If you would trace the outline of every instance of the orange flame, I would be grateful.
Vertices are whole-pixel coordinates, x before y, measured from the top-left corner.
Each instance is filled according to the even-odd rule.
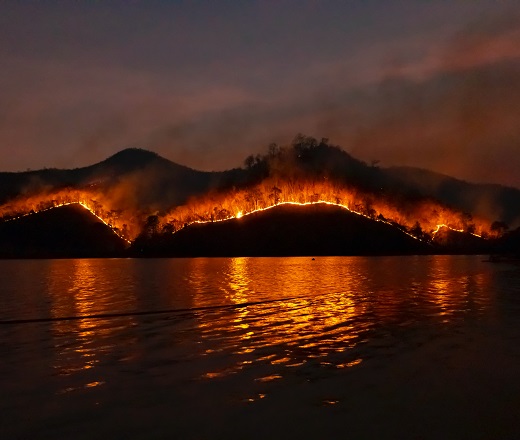
[[[326,204],[336,206],[373,220],[399,227],[407,234],[419,239],[431,238],[443,227],[462,232],[469,232],[476,236],[491,235],[489,222],[481,219],[474,219],[460,212],[448,208],[437,202],[426,200],[414,202],[393,202],[380,195],[364,193],[356,189],[338,186],[325,180],[320,182],[298,181],[281,181],[273,179],[266,179],[260,184],[251,188],[230,191],[226,193],[215,193],[190,200],[187,204],[174,208],[161,218],[162,225],[171,224],[174,232],[193,223],[204,223],[224,221],[235,218],[240,218],[253,213],[270,209],[276,206],[285,204],[296,205]]]
[[[311,181],[268,178],[256,186],[224,192],[215,192],[189,200],[186,204],[175,207],[160,217],[161,226],[171,225],[168,230],[175,232],[190,224],[216,222],[239,218],[280,205],[303,205],[322,204],[333,205],[373,220],[383,222],[399,228],[412,237],[428,241],[443,227],[461,232],[465,231],[477,236],[494,236],[488,221],[469,217],[460,212],[448,208],[437,202],[425,199],[413,202],[401,200],[393,200],[382,194],[371,194],[336,184],[325,179],[321,181]],[[50,193],[42,193],[30,196],[20,197],[0,206],[0,217],[7,221],[69,204],[79,204],[111,228],[119,236],[129,242],[139,234],[145,219],[150,213],[140,212],[132,208],[120,209],[100,190],[91,189],[85,190],[63,189]]]

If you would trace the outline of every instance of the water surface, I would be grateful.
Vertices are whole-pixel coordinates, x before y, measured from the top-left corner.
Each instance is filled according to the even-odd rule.
[[[348,432],[352,438],[513,438],[520,433],[517,423],[520,394],[517,376],[520,371],[520,274],[516,266],[486,264],[481,256],[429,256],[417,257],[248,258],[182,259],[105,259],[0,261],[0,374],[2,438],[259,438],[336,437]]]

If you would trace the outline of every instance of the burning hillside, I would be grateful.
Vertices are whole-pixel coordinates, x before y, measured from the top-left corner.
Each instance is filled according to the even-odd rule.
[[[174,234],[159,234],[149,237],[140,237],[132,243],[131,255],[188,257],[209,256],[274,256],[337,255],[386,255],[431,253],[433,249],[431,245],[416,239],[403,231],[383,222],[378,222],[353,213],[338,206],[324,203],[301,204],[281,203],[276,206],[224,221],[198,223],[182,229]]]
[[[90,213],[79,204],[70,204],[46,210],[34,215],[27,215],[15,221],[0,223],[0,258],[49,258],[82,257],[122,256],[127,244],[122,240],[98,218]]]
[[[112,229],[115,234],[127,241],[172,235],[193,224],[216,223],[237,219],[282,206],[302,206],[315,205],[332,206],[354,215],[395,228],[418,241],[432,243],[437,233],[444,228],[486,238],[495,237],[502,231],[492,226],[490,219],[474,217],[469,213],[450,207],[403,185],[378,168],[356,160],[337,147],[330,145],[325,139],[320,142],[306,136],[298,136],[289,147],[269,146],[268,154],[247,157],[244,168],[222,173],[200,173],[178,166],[169,169],[168,161],[151,156],[151,165],[136,167],[141,162],[128,160],[128,153],[124,155],[124,164],[134,166],[121,177],[115,172],[123,167],[114,165],[116,156],[103,164],[100,171],[82,172],[85,177],[81,184],[64,187],[50,187],[17,195],[0,206],[0,216],[5,222],[66,205],[77,204],[87,209]],[[116,174],[106,177],[107,169]],[[146,180],[147,175],[153,184]]]

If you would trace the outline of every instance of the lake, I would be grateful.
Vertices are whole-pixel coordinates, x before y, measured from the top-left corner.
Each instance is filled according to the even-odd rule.
[[[350,257],[141,259],[0,260],[0,438],[138,438],[149,439],[160,438],[280,438],[511,439],[520,437],[520,268],[515,265],[486,263],[483,256],[415,256],[407,257]]]

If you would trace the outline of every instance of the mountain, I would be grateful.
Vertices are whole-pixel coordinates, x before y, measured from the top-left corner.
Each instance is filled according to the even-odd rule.
[[[405,188],[413,189],[423,196],[430,197],[450,206],[453,206],[462,211],[471,213],[474,215],[489,219],[490,221],[497,220],[503,221],[512,227],[520,226],[520,190],[518,189],[495,184],[479,184],[471,183],[438,173],[422,169],[410,167],[392,167],[384,170],[385,174]]]
[[[118,201],[127,204],[126,208],[137,209],[143,212],[165,210],[184,203],[191,197],[211,191],[250,185],[263,179],[275,172],[282,177],[292,177],[295,169],[301,174],[320,178],[324,175],[334,179],[340,179],[343,183],[363,190],[411,200],[425,197],[437,200],[455,209],[485,218],[491,222],[497,220],[505,222],[511,227],[520,226],[520,190],[492,184],[474,184],[427,170],[407,167],[381,168],[369,165],[353,157],[342,149],[301,135],[293,140],[294,157],[279,159],[282,148],[263,156],[251,157],[253,163],[246,169],[235,169],[219,172],[207,172],[199,171],[174,163],[150,151],[134,148],[123,150],[101,162],[86,167],[68,170],[48,169],[16,173],[0,172],[0,205],[17,196],[34,194],[43,191],[49,192],[63,188],[95,188],[107,194],[115,194]]]
[[[495,240],[486,240],[470,233],[457,231],[444,227],[443,226],[433,238],[432,243],[436,249],[442,253],[452,254],[453,253],[458,254],[462,253],[481,254],[493,252],[496,247]]]
[[[41,227],[50,228],[51,221],[67,226],[73,219],[64,218],[60,206],[67,203],[80,203],[120,234],[135,241],[131,251],[137,256],[142,248],[146,254],[187,255],[229,255],[340,254],[416,253],[431,252],[487,252],[491,242],[479,238],[471,232],[490,237],[520,223],[520,190],[496,185],[470,183],[426,170],[406,167],[382,168],[362,162],[326,140],[298,135],[289,146],[270,145],[266,154],[246,157],[245,168],[216,172],[197,171],[170,161],[152,152],[136,148],[123,150],[101,162],[86,167],[69,170],[48,169],[18,173],[0,173],[0,214],[9,219],[24,214],[34,214],[16,221],[0,223],[4,232],[0,237],[0,252],[15,254],[15,242],[6,231],[11,230],[30,253],[44,253],[53,241],[43,242],[37,231]],[[281,206],[233,220],[236,215],[270,207],[284,201],[319,202],[341,205],[352,211],[333,212],[331,206],[315,211]],[[36,245],[39,250],[30,250],[31,241],[24,237],[24,227]],[[429,248],[403,231],[408,232],[429,242]],[[440,225],[447,223],[450,229],[434,236]],[[196,222],[216,220],[227,221],[202,224]],[[49,235],[58,237],[57,230],[50,230]],[[91,230],[79,224],[78,231]],[[495,230],[489,226],[498,219]],[[37,221],[42,221],[44,226],[35,226]]]
[[[411,237],[399,229],[382,222],[374,221],[347,211],[341,208],[324,204],[306,206],[280,205],[273,208],[228,221],[191,225],[174,234],[166,234],[147,240],[135,240],[130,253],[135,256],[197,257],[204,256],[276,256],[347,255],[385,255],[431,253],[433,248],[425,243]]]
[[[150,151],[134,148],[121,151],[101,162],[85,167],[73,169],[47,169],[15,173],[7,172],[0,172],[0,205],[17,196],[34,194],[40,192],[50,192],[65,188],[92,188],[120,193],[125,192],[131,193],[131,198],[135,208],[144,209],[163,209],[185,202],[188,197],[205,192],[212,188],[223,186],[229,178],[240,174],[241,170],[232,170],[225,172],[201,172],[172,162]]]
[[[0,223],[0,258],[64,258],[122,256],[127,244],[120,238],[107,226],[87,210],[78,205],[68,205],[31,215],[26,216],[16,220]]]

